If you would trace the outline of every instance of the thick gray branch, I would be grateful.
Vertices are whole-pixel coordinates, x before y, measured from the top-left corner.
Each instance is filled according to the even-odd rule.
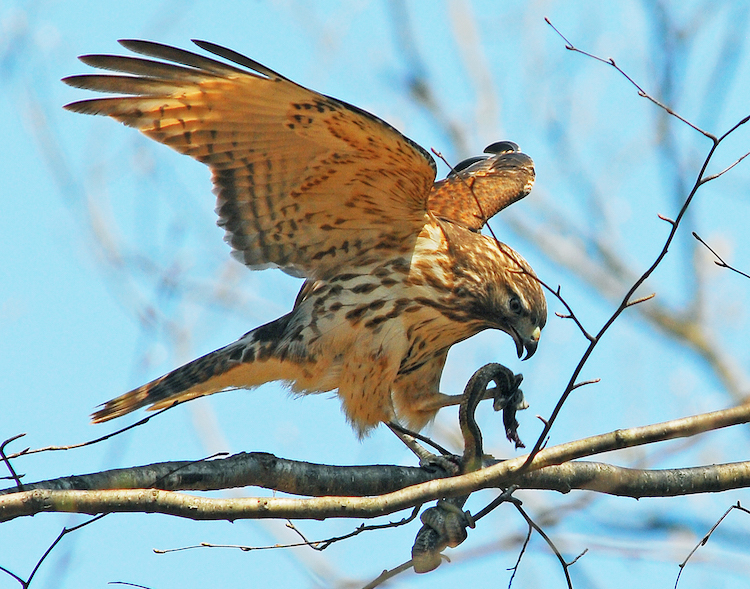
[[[436,480],[376,497],[318,497],[307,499],[279,498],[244,498],[224,499],[204,498],[155,489],[100,490],[96,491],[62,490],[35,490],[12,494],[0,498],[0,521],[46,512],[67,512],[92,514],[122,512],[162,513],[197,520],[221,520],[283,518],[293,519],[370,518],[389,514],[445,496],[459,494],[450,488],[451,483],[466,476],[450,479]],[[538,471],[520,474],[508,473],[496,480],[497,486],[505,487],[516,483],[522,488],[555,490],[567,492],[573,489],[583,489],[636,498],[650,496],[671,496],[705,492],[716,492],[750,486],[750,462],[681,469],[654,471],[628,469],[600,463],[572,462],[565,464],[546,467]]]
[[[750,462],[744,462],[676,469],[658,470],[645,470],[624,468],[602,463],[590,462],[572,462],[548,467],[518,477],[515,482],[521,488],[529,489],[556,490],[564,493],[575,489],[595,491],[612,495],[636,498],[678,496],[692,494],[723,491],[750,486]]]
[[[525,456],[503,461],[488,467],[459,476],[427,481],[376,496],[364,497],[343,496],[303,499],[281,498],[209,499],[154,489],[106,490],[92,491],[39,489],[0,496],[0,521],[47,511],[86,513],[129,512],[165,513],[194,519],[287,518],[298,519],[321,519],[331,517],[351,517],[366,518],[389,514],[435,499],[465,495],[482,488],[506,488],[513,484],[528,488],[551,489],[565,492],[577,488],[633,497],[674,495],[704,492],[715,492],[750,486],[750,469],[748,462],[665,471],[643,471],[569,461],[609,451],[692,435],[750,421],[750,404],[729,409],[642,427],[616,431],[541,450],[528,465]],[[391,466],[351,467],[332,467],[284,461],[284,467],[304,464],[313,471],[331,469],[344,474],[342,480],[358,471],[369,475],[390,472],[405,476],[414,469]],[[352,488],[362,492],[364,487],[349,479],[342,495],[352,495]],[[224,461],[206,461],[198,464],[220,467]],[[301,486],[295,482],[288,487],[301,491]],[[268,455],[256,455],[276,461]],[[543,476],[552,477],[545,482]]]
[[[267,488],[291,494],[310,496],[357,496],[380,495],[446,475],[438,469],[433,474],[422,468],[385,465],[353,466],[334,466],[283,459],[268,453],[238,453],[227,458],[198,461],[175,461],[59,478],[35,483],[24,483],[24,490],[93,490],[132,489],[197,490],[205,491],[250,486]],[[0,495],[17,492],[14,487],[0,491]]]

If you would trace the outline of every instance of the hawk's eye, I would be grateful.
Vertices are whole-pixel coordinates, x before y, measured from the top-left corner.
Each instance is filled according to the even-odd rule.
[[[518,315],[522,313],[523,309],[523,305],[518,297],[514,296],[509,301],[508,305],[511,312]]]

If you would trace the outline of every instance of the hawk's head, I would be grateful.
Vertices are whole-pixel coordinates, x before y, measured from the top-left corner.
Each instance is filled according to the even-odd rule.
[[[457,279],[454,294],[458,299],[456,303],[463,313],[466,319],[477,323],[480,329],[499,329],[509,334],[514,339],[519,359],[526,350],[525,360],[530,358],[536,351],[541,332],[547,317],[547,307],[543,289],[534,272],[526,261],[510,247],[482,234],[474,232],[446,223],[444,227],[454,260],[454,269]],[[491,256],[487,254],[494,251],[495,255]]]

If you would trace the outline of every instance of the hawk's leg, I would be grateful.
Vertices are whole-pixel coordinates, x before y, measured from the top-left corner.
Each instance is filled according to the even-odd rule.
[[[386,423],[392,432],[419,458],[420,466],[427,469],[439,468],[444,471],[449,475],[454,475],[458,473],[459,467],[460,457],[453,455],[444,448],[426,437],[416,432],[410,430],[393,421]],[[420,440],[432,446],[440,452],[440,456],[429,451],[417,441]]]

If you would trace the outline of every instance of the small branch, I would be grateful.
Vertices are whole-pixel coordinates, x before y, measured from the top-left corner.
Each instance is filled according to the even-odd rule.
[[[573,589],[572,582],[570,578],[569,571],[570,564],[567,563],[562,555],[550,538],[546,534],[541,527],[536,524],[519,504],[515,504],[515,506],[518,511],[526,521],[528,525],[534,529],[543,538],[555,555],[560,563],[566,578],[567,585],[569,589]]]
[[[592,379],[578,382],[573,385],[573,390],[587,385],[600,383],[601,379],[597,378],[596,379]]]
[[[717,266],[725,268],[735,272],[749,279],[750,279],[750,275],[733,267],[725,262],[721,256],[702,239],[701,239],[697,233],[693,231],[692,233],[693,237],[697,240],[709,250],[718,260],[714,262]]]
[[[732,127],[721,136],[718,140],[719,142],[723,141],[723,140],[737,129],[750,121],[750,114],[739,121]],[[746,157],[747,156],[743,156],[734,165]]]
[[[750,514],[749,510],[741,506],[739,500],[737,504],[730,506],[714,525],[713,525],[709,531],[701,540],[690,552],[683,562],[679,564],[680,571],[678,573],[674,587],[677,589],[677,586],[680,580],[681,575],[690,559],[699,548],[707,543],[710,537],[732,510],[736,509],[744,512]]]
[[[32,581],[42,564],[52,551],[65,535],[71,533],[105,517],[108,514],[101,514],[71,528],[64,527],[55,540],[51,544],[37,562],[27,580],[24,581],[23,579],[1,566],[0,569],[18,581],[24,589],[28,589]]]
[[[415,507],[410,515],[395,522],[389,522],[384,524],[366,525],[362,524],[350,533],[340,536],[333,537],[323,540],[314,541],[308,540],[290,521],[287,526],[295,532],[302,538],[302,542],[261,546],[228,545],[203,542],[198,545],[194,545],[168,549],[152,549],[155,554],[164,554],[202,548],[231,548],[243,551],[269,550],[290,548],[307,546],[317,551],[323,551],[336,542],[342,541],[358,535],[364,532],[369,531],[399,527],[407,524],[414,520],[419,513],[421,505]]]
[[[536,245],[560,267],[565,267],[587,283],[603,297],[619,302],[623,294],[638,277],[604,242],[597,238],[587,237],[588,245],[574,241],[567,242],[565,247],[561,247],[561,237],[534,227],[519,219],[511,217],[513,229]],[[729,351],[715,345],[698,313],[691,310],[700,308],[696,299],[684,310],[673,310],[662,304],[656,298],[648,304],[634,307],[652,326],[662,331],[680,345],[688,348],[700,356],[712,370],[734,400],[739,403],[744,402],[746,394],[745,380],[737,369],[736,362],[729,356]],[[561,233],[580,232],[576,227],[564,224]],[[598,261],[589,256],[590,249],[596,250],[602,259]]]
[[[384,529],[400,527],[413,521],[419,514],[422,504],[415,506],[410,515],[395,522],[388,522],[384,524],[380,524],[368,525],[362,524],[350,533],[340,536],[330,538],[322,541],[310,542],[306,540],[299,530],[290,523],[291,528],[295,531],[305,540],[306,544],[315,550],[320,551],[324,550],[334,543],[340,541],[356,536],[363,532]]]
[[[451,457],[452,453],[428,437],[424,435],[406,428],[394,421],[392,421],[385,424],[403,441],[399,434],[408,436],[414,440],[419,440],[426,444],[431,446],[442,455]],[[420,459],[424,458],[425,454],[410,447],[410,448]]]
[[[34,449],[26,449],[11,455],[7,458],[13,459],[18,457],[42,452],[67,450],[79,448],[95,444],[104,441],[131,429],[147,423],[149,420],[174,407],[178,403],[174,403],[168,407],[148,415],[139,421],[96,439],[76,444],[65,446],[50,446]],[[16,436],[12,440],[21,436]]]
[[[8,569],[2,566],[0,566],[0,571],[2,571],[13,578],[20,583],[23,587],[27,587],[26,581],[25,581],[19,576],[14,573]]]
[[[709,132],[705,131],[683,117],[664,104],[651,96],[624,71],[615,63],[614,59],[610,58],[605,59],[577,48],[552,24],[549,18],[545,17],[545,21],[566,43],[566,49],[583,55],[605,64],[611,66],[630,82],[638,90],[638,95],[649,100],[654,104],[690,127],[712,140],[717,145],[720,140]]]
[[[532,536],[533,531],[533,527],[527,524],[528,526],[528,530],[520,551],[516,562],[512,568],[512,573],[509,579],[508,585],[508,589],[511,589],[513,581],[518,570],[523,556],[525,553]]]
[[[719,172],[713,174],[705,177],[701,182],[702,184],[714,180],[718,178],[739,164],[743,160],[749,156],[750,156],[750,152],[747,152],[739,158],[733,163]],[[746,118],[743,122],[747,122]]]
[[[375,579],[363,587],[363,589],[374,589],[399,574],[413,568],[412,559],[392,569],[385,570]]]
[[[567,315],[556,314],[561,318],[573,320],[586,339],[591,343],[595,342],[595,338],[585,329],[565,299],[561,296],[561,287],[559,284],[556,290],[554,290],[541,280],[538,281],[542,286],[556,297],[563,305],[566,309],[568,313]]]
[[[657,294],[653,293],[649,295],[648,295],[632,300],[628,301],[625,303],[626,307],[631,307],[650,300],[654,298]]]
[[[0,456],[7,467],[10,473],[12,478],[16,483],[17,489],[20,491],[25,491],[24,486],[12,465],[9,458],[5,455],[5,447],[10,443],[26,435],[25,433],[22,433],[7,439],[0,445]]]
[[[475,522],[479,520],[491,512],[503,503],[508,502],[520,505],[521,501],[511,495],[520,487],[517,485],[511,485],[485,507],[472,516]]]
[[[750,121],[750,116],[743,118],[719,138],[707,133],[678,115],[651,97],[616,65],[613,59],[606,60],[577,49],[553,26],[549,20],[545,19],[548,24],[565,40],[567,49],[581,53],[601,62],[606,63],[614,67],[628,79],[639,90],[639,94],[647,98],[668,112],[711,139],[713,144],[702,165],[691,190],[681,207],[675,221],[659,216],[671,224],[671,229],[660,252],[648,269],[643,272],[627,291],[617,308],[592,340],[573,372],[568,383],[538,439],[528,457],[525,467],[529,467],[533,459],[540,450],[563,406],[574,389],[577,378],[585,365],[594,349],[602,337],[629,306],[629,301],[636,291],[651,275],[661,263],[667,254],[681,222],[698,190],[707,180],[704,176],[707,168],[720,142],[741,126]]]

